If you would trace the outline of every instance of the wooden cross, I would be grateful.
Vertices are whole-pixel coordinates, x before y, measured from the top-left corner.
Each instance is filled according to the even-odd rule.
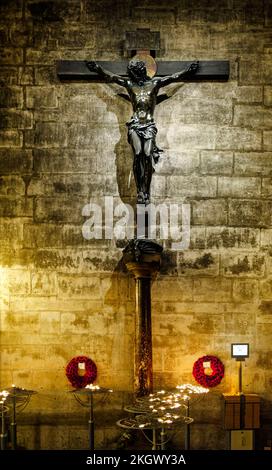
[[[168,97],[159,93],[159,89],[170,83],[181,81],[214,80],[227,80],[229,72],[229,65],[228,61],[192,62],[184,61],[162,62],[156,63],[153,57],[149,54],[150,50],[135,50],[136,54],[127,66],[127,62],[60,61],[57,65],[57,73],[60,79],[105,81],[117,83],[126,89],[127,93],[120,95],[132,102],[133,114],[130,121],[126,123],[128,130],[128,140],[132,147],[134,155],[133,166],[134,177],[137,189],[137,204],[143,204],[147,206],[150,202],[150,187],[153,173],[162,151],[156,144],[156,138],[157,130],[153,115],[155,106]]]
[[[103,81],[98,74],[89,70],[85,61],[61,60],[57,62],[57,74],[60,80],[74,80],[79,81],[83,80],[92,82]],[[199,68],[193,77],[182,80],[183,81],[227,81],[229,77],[229,61],[223,60],[221,61],[199,61]],[[190,65],[192,61],[161,61],[157,62],[158,69],[156,75],[162,77],[176,73]],[[116,62],[106,61],[96,61],[97,64],[115,74],[127,77],[127,61],[120,61]]]
[[[122,46],[120,45],[128,59],[136,55],[141,52],[154,58],[161,53],[161,40],[159,31],[152,31],[147,28],[138,28],[135,30],[126,32],[124,38],[124,42]],[[72,80],[101,81],[95,72],[90,72],[86,65],[85,61],[72,61],[62,60],[57,62],[57,75],[62,80]],[[193,79],[194,81],[213,80],[228,80],[229,74],[229,61],[200,61],[198,70]],[[161,62],[157,62],[158,69],[156,75],[162,77],[176,73],[190,65],[191,61],[165,61]],[[123,76],[127,77],[127,61],[110,62],[108,61],[98,61],[97,63],[111,72]]]

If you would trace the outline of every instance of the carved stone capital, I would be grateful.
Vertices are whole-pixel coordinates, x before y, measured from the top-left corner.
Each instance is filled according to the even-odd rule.
[[[135,239],[131,240],[123,251],[123,260],[125,265],[129,272],[132,272],[136,279],[143,278],[149,278],[154,279],[156,276],[160,268],[161,258],[161,254],[163,249],[160,245],[155,242],[151,240],[145,239]]]

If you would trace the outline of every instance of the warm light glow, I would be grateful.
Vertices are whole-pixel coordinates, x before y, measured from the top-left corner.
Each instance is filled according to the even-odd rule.
[[[143,409],[143,414],[137,417],[136,418],[139,423],[139,428],[150,427],[156,427],[159,425],[169,425],[182,420],[188,424],[194,420],[186,415],[188,411],[188,401],[195,396],[208,393],[209,389],[199,386],[185,383],[187,384],[181,384],[176,387],[177,391],[168,392],[164,390],[161,390],[148,396],[144,397],[139,400]],[[148,405],[150,412],[145,411]]]
[[[9,392],[5,390],[4,389],[1,393],[0,391],[0,395],[2,398],[2,402],[4,402],[8,396],[9,394]]]
[[[195,394],[204,394],[209,392],[209,389],[201,386],[191,385],[193,384],[184,383],[186,384],[177,385],[177,387],[176,388],[185,394],[183,396],[185,400],[189,400],[191,397],[188,395]]]
[[[136,417],[136,418],[139,423],[139,428],[148,427],[146,426],[158,427],[159,424],[167,425],[171,425],[176,421],[181,420],[185,421],[186,417],[186,411],[187,407],[185,404],[184,394],[177,392],[166,392],[165,390],[161,390],[148,396],[141,398],[140,402],[143,409],[143,415]],[[147,413],[146,411],[147,406],[151,410]],[[177,408],[179,408],[180,414],[177,414]]]
[[[89,384],[84,388],[89,389],[94,391],[95,390],[99,390],[100,388],[100,386],[98,385]]]

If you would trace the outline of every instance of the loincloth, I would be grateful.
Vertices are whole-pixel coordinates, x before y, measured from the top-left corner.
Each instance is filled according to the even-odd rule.
[[[152,158],[152,164],[155,164],[159,161],[160,154],[164,151],[157,147],[155,140],[157,133],[158,132],[154,121],[146,123],[139,123],[134,117],[128,122],[126,123],[128,130],[128,143],[132,144],[131,136],[134,131],[137,134],[141,140],[146,140],[146,141],[151,139],[153,143],[153,147],[151,156]]]

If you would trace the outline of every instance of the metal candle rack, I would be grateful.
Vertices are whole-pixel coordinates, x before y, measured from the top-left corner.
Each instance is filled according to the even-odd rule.
[[[0,393],[5,395],[5,401],[6,407],[2,402],[2,421],[1,444],[1,448],[6,448],[7,442],[7,432],[5,420],[6,415],[10,414],[11,421],[10,422],[11,446],[12,450],[15,450],[17,447],[17,414],[23,411],[28,404],[32,395],[38,393],[32,390],[28,390],[24,388],[17,387],[13,385],[12,387]],[[7,409],[3,413],[3,408]]]
[[[124,418],[118,421],[117,424],[119,427],[130,430],[140,430],[148,441],[152,444],[152,450],[156,450],[158,449],[165,450],[165,446],[169,440],[167,436],[167,430],[174,431],[172,430],[177,429],[181,421],[185,422],[187,425],[194,421],[192,418],[184,416],[178,420],[171,424],[167,424],[163,425],[159,423],[154,421],[146,423],[142,415],[137,415],[133,418]],[[151,440],[144,430],[152,430],[152,438]],[[159,437],[158,439],[158,430],[160,430]]]
[[[184,401],[186,405],[186,416],[189,417],[190,411],[190,404],[194,404],[205,396],[210,390],[201,386],[198,386],[187,383],[176,386],[176,388],[182,396]],[[184,442],[184,446],[185,450],[190,450],[190,428],[187,423],[185,427]]]
[[[181,423],[185,423],[187,427],[194,420],[188,415],[187,406],[184,402],[183,396],[178,392],[166,392],[162,390],[144,397],[138,398],[135,403],[126,407],[125,410],[134,415],[133,417],[122,419],[117,422],[118,426],[125,429],[142,431],[145,437],[152,445],[152,450],[160,449],[164,451],[166,443],[169,441],[166,430],[171,431],[177,430]],[[152,438],[151,440],[144,430],[152,430]],[[158,430],[160,430],[160,435],[158,440]]]
[[[91,384],[81,389],[75,389],[68,392],[73,394],[78,403],[82,406],[89,409],[89,418],[88,422],[89,432],[89,446],[90,450],[94,450],[94,433],[95,429],[94,424],[95,424],[94,419],[94,395],[102,395],[102,400],[105,399],[105,394],[108,394],[112,392],[112,390],[94,385]]]
[[[9,411],[9,408],[5,405],[3,400],[0,401],[1,409],[1,425],[0,444],[1,450],[5,450],[7,445],[7,435],[6,420],[6,416]]]

